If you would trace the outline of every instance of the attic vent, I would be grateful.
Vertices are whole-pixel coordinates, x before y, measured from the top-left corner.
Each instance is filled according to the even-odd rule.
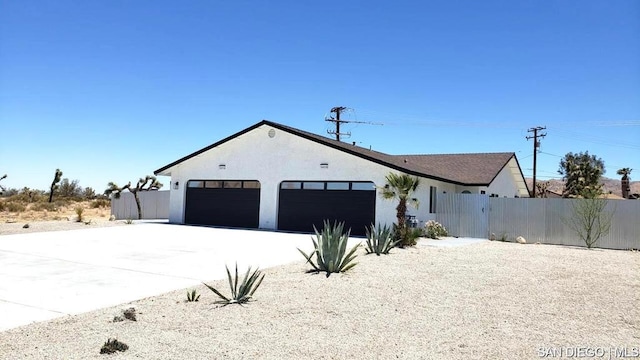
[[[276,133],[274,129],[270,129],[268,132],[268,136],[271,138],[274,138]]]

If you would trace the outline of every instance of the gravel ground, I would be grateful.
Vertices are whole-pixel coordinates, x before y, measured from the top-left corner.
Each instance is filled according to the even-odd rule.
[[[61,220],[53,221],[26,221],[7,223],[0,223],[0,235],[5,235],[29,233],[37,232],[58,231],[81,229],[92,227],[120,226],[125,224],[124,220],[113,221],[103,220],[93,220],[88,224],[81,222]],[[24,228],[25,224],[29,224],[27,228]]]
[[[626,347],[629,351],[640,347],[640,252],[597,250],[545,245],[522,245],[498,242],[484,242],[468,246],[447,248],[421,247],[394,250],[389,256],[366,255],[360,248],[359,264],[347,273],[326,276],[306,273],[308,266],[302,262],[265,270],[266,277],[253,302],[243,307],[235,305],[220,307],[214,304],[215,296],[203,286],[196,288],[202,296],[199,302],[187,303],[185,289],[119,306],[29,325],[0,333],[0,359],[103,359],[99,349],[108,338],[115,338],[129,345],[129,350],[109,357],[115,359],[391,359],[538,359],[540,350],[556,349],[567,352],[567,347]],[[138,311],[137,321],[112,322],[113,317],[132,305]],[[228,294],[226,280],[209,283]]]

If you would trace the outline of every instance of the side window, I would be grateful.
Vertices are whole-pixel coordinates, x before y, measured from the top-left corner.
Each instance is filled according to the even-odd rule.
[[[433,186],[430,186],[430,190],[429,211],[431,213],[436,213],[437,207],[436,201],[437,191],[437,187]]]

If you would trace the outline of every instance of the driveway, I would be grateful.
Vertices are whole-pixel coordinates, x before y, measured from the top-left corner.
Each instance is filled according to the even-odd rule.
[[[0,331],[31,323],[116,305],[182,288],[198,285],[202,282],[226,277],[225,263],[233,267],[236,262],[242,270],[251,265],[265,268],[303,260],[296,247],[308,251],[312,249],[310,235],[247,230],[224,229],[155,223],[136,223],[127,226],[0,236]]]

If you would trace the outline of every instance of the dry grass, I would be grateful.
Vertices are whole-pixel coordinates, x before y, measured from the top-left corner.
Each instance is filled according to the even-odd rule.
[[[255,359],[537,359],[539,348],[578,346],[640,348],[640,252],[596,250],[556,246],[487,242],[457,248],[420,247],[394,250],[387,256],[365,256],[361,248],[358,266],[344,274],[336,274],[329,277],[304,273],[309,267],[302,262],[265,270],[265,280],[255,295],[256,301],[244,306],[217,307],[212,302],[217,298],[203,286],[197,287],[202,296],[199,302],[186,302],[186,289],[116,307],[26,326],[0,333],[0,358],[30,358],[101,359],[99,348],[108,337],[116,337],[130,346],[128,352],[116,355],[126,358],[172,359]],[[113,316],[131,305],[138,310],[138,322],[112,323]],[[206,282],[217,288],[225,288],[225,280]]]
[[[77,217],[75,209],[79,207],[83,208],[83,218],[87,221],[92,218],[94,221],[101,220],[107,220],[110,216],[110,205],[94,208],[95,200],[73,202],[75,201],[49,203],[37,202],[30,203],[26,202],[16,202],[17,206],[25,206],[25,211],[10,211],[7,199],[0,199],[4,204],[4,210],[0,212],[0,223],[28,222],[51,221],[74,221]]]

